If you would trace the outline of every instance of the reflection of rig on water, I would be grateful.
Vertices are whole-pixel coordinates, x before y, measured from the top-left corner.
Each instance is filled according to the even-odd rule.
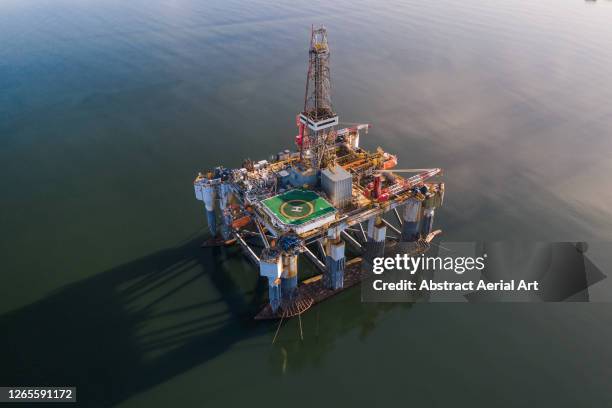
[[[273,318],[288,317],[302,312],[315,303],[359,282],[362,256],[366,261],[383,254],[386,239],[394,239],[414,243],[408,246],[414,254],[429,249],[429,243],[439,231],[432,231],[434,209],[442,205],[445,184],[426,180],[441,173],[439,168],[389,171],[398,164],[396,157],[379,148],[373,153],[359,147],[360,131],[367,133],[370,125],[364,124],[349,128],[337,129],[338,117],[331,106],[329,72],[329,52],[326,29],[312,30],[304,109],[297,117],[296,153],[286,150],[275,155],[274,160],[245,161],[241,169],[228,169],[221,167],[197,176],[194,182],[196,198],[204,202],[210,231],[213,237],[204,245],[221,245],[238,242],[249,258],[259,265],[260,274],[269,280],[269,304],[259,313],[258,318]],[[322,273],[298,284],[298,256],[302,252]],[[345,259],[345,241],[363,255],[349,260]],[[399,224],[399,229],[383,217],[387,212],[393,212]],[[400,176],[401,171],[416,173],[408,178]],[[387,236],[387,227],[396,233],[399,237]],[[256,238],[264,249],[251,243]],[[217,229],[217,212],[222,223]]]

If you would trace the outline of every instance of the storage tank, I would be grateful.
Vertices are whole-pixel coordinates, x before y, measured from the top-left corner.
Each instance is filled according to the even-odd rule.
[[[352,198],[352,175],[337,164],[334,168],[321,170],[321,185],[323,190],[330,199],[331,202],[335,207],[340,208],[344,207],[350,203]]]
[[[279,185],[283,188],[284,188],[288,185],[290,180],[290,176],[289,172],[285,170],[282,170],[277,173],[278,181]]]

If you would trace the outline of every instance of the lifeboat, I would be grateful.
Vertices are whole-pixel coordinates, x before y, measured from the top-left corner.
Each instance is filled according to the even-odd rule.
[[[385,154],[383,164],[383,169],[386,170],[394,168],[397,164],[397,156],[386,153]]]
[[[232,223],[232,228],[237,229],[243,228],[251,222],[251,218],[247,215],[245,216],[244,216],[234,220]]]

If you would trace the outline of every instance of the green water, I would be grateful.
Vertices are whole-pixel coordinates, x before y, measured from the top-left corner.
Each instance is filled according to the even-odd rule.
[[[238,166],[244,158],[262,159],[293,144],[296,112],[302,107],[310,23],[325,23],[330,35],[333,102],[342,123],[369,122],[374,126],[361,143],[370,149],[380,145],[399,156],[399,167],[444,167],[447,195],[436,222],[450,241],[510,239],[609,241],[612,234],[612,106],[612,3],[571,0],[352,2],[121,1],[7,0],[0,3],[0,300],[0,385],[77,385],[79,400],[85,406],[236,406],[289,403],[295,406],[344,404],[378,406],[402,399],[404,406],[611,406],[612,309],[609,304],[497,304],[361,305],[359,289],[346,292],[314,308],[302,318],[305,340],[300,343],[298,321],[287,322],[272,346],[275,324],[257,324],[250,319],[265,299],[265,284],[236,248],[199,249],[206,227],[201,203],[196,201],[191,183],[197,171],[217,165]]]

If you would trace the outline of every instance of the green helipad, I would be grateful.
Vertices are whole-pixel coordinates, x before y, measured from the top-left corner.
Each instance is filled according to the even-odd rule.
[[[314,219],[334,213],[336,210],[331,204],[316,193],[312,191],[295,189],[262,201],[262,204],[274,214],[283,224],[300,225]]]

